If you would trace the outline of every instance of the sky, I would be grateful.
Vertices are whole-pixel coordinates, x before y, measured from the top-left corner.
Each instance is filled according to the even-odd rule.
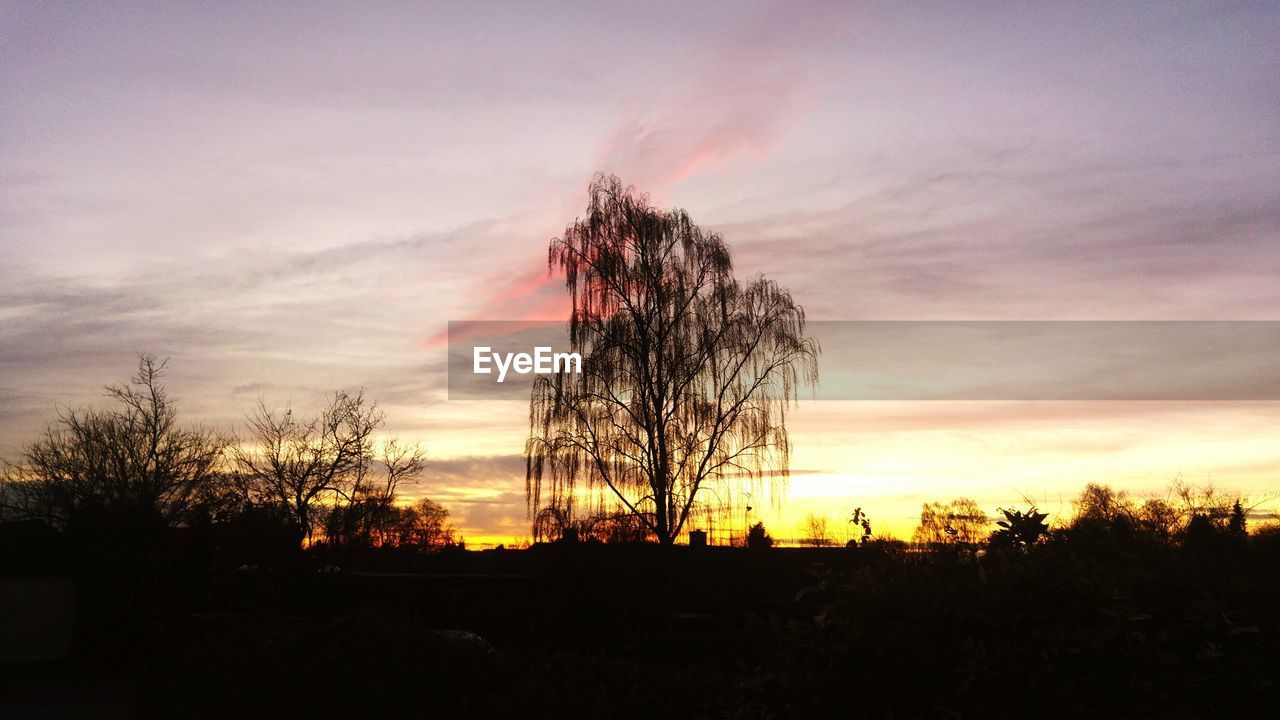
[[[788,289],[814,320],[1280,320],[1280,6],[1273,3],[476,3],[70,4],[1,2],[0,7],[0,456],[14,459],[61,407],[101,402],[101,386],[128,378],[139,351],[171,358],[167,380],[187,418],[230,432],[257,400],[314,412],[333,389],[364,387],[388,412],[388,432],[423,444],[432,458],[424,481],[406,494],[440,499],[473,542],[508,542],[528,535],[521,452],[529,427],[524,403],[448,400],[441,338],[449,320],[558,320],[566,317],[567,292],[546,267],[547,242],[583,211],[592,175],[609,172],[727,239],[740,277],[764,273]],[[1060,514],[1085,482],[1107,482],[1155,497],[1176,477],[1261,497],[1280,488],[1280,402],[847,402],[807,401],[790,416],[794,474],[785,498],[756,512],[784,538],[810,511],[840,527],[853,506],[867,509],[876,528],[908,536],[921,502],[972,496],[990,512],[1029,498]]]

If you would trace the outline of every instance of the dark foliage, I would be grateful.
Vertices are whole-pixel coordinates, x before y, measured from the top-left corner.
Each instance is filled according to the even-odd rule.
[[[324,548],[281,558],[279,564],[227,567],[236,539],[213,528],[153,543],[147,572],[81,574],[85,603],[77,660],[57,692],[83,693],[86,682],[105,687],[111,701],[141,716],[228,717],[359,717],[439,716],[797,718],[820,717],[1214,717],[1270,701],[1280,664],[1280,547],[1267,533],[1237,541],[1175,546],[1060,531],[1026,544],[994,540],[982,555],[913,551],[900,542],[873,539],[850,548],[692,549],[645,544],[555,543],[518,551],[420,553],[407,548],[367,548],[347,572],[325,573]],[[297,552],[285,520],[278,520],[280,553]],[[272,521],[246,518],[240,532]]]
[[[745,541],[746,547],[753,549],[765,549],[771,547],[774,543],[773,538],[769,535],[762,522],[757,522],[749,528]]]
[[[991,535],[991,545],[999,547],[1007,547],[1026,548],[1035,544],[1048,535],[1049,528],[1046,522],[1047,514],[1039,512],[1033,507],[1026,511],[1001,509],[1001,512],[1005,519],[997,522],[998,529]]]
[[[859,717],[991,717],[1008,714],[1114,717],[1213,717],[1268,704],[1280,667],[1277,559],[1272,548],[1221,548],[1210,556],[1150,546],[1083,551],[1062,535],[1029,553],[994,550],[981,560],[967,562],[945,553],[900,562],[884,569],[822,574],[808,599],[819,606],[813,621],[793,624],[781,662],[763,676],[768,682],[756,700],[780,716],[813,717],[831,711]]]

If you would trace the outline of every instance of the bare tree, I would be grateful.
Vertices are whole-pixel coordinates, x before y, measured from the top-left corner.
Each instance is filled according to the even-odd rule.
[[[1200,515],[1205,516],[1216,526],[1225,527],[1229,522],[1234,507],[1242,498],[1238,494],[1222,491],[1210,484],[1196,486],[1177,478],[1170,487],[1170,495],[1174,498],[1178,508],[1184,518],[1188,521],[1193,517]]]
[[[925,503],[922,507],[920,523],[915,532],[915,541],[931,545],[973,545],[985,539],[991,522],[974,500],[967,498],[959,498],[947,503]]]
[[[592,183],[587,218],[575,221],[549,248],[549,268],[564,272],[572,304],[569,342],[583,358],[582,373],[538,376],[531,398],[531,434],[526,448],[528,513],[535,518],[548,507],[570,512],[575,505],[587,505],[587,515],[621,511],[637,516],[662,544],[671,544],[693,512],[731,512],[742,492],[757,489],[768,479],[773,496],[787,477],[790,446],[784,418],[802,383],[816,383],[818,345],[805,334],[805,314],[785,290],[760,276],[743,285],[734,278],[728,249],[719,235],[705,233],[681,210],[660,211],[616,178],[600,176]],[[718,487],[717,503],[700,504],[699,493],[712,484]]]
[[[183,521],[220,478],[220,466],[226,442],[204,427],[179,425],[176,405],[161,382],[167,360],[159,363],[153,355],[140,354],[137,372],[128,383],[105,388],[114,406],[101,409],[64,410],[37,441],[25,448],[24,462],[9,469],[4,498],[6,515],[38,518],[64,525],[78,512],[90,508],[171,524]]]
[[[420,446],[402,444],[396,437],[384,443],[376,457],[371,454],[356,466],[348,492],[334,492],[336,501],[328,511],[325,533],[329,542],[351,545],[377,545],[392,532],[392,527],[401,521],[396,503],[398,489],[403,484],[417,482],[425,467],[425,455]]]
[[[398,483],[421,474],[423,460],[419,449],[390,442],[382,457],[383,479],[378,483],[372,475],[375,456],[373,434],[384,425],[385,415],[376,403],[366,401],[363,391],[353,394],[335,392],[324,411],[312,419],[298,419],[289,407],[282,412],[269,409],[262,400],[248,419],[248,438],[234,445],[234,457],[237,476],[245,494],[252,502],[278,507],[289,515],[302,539],[311,539],[326,510],[332,513],[333,508],[360,505],[367,509],[391,506]]]
[[[1088,483],[1074,502],[1075,512],[1071,522],[1071,526],[1079,526],[1083,523],[1110,523],[1120,517],[1129,522],[1134,519],[1136,512],[1132,501],[1125,492],[1113,490],[1110,486],[1093,483]]]
[[[801,539],[802,544],[814,547],[829,547],[832,543],[828,520],[826,517],[811,513],[806,516],[802,527],[804,535]]]

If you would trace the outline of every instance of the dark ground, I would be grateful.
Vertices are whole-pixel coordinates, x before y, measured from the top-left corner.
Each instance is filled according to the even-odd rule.
[[[79,552],[69,567],[78,584],[75,637],[69,661],[0,665],[0,717],[706,717],[710,718],[909,717],[1222,717],[1243,713],[1273,715],[1280,704],[1280,545],[1275,536],[1212,540],[1193,547],[1102,534],[1056,534],[1047,542],[1024,550],[910,552],[889,543],[837,549],[747,549],[600,545],[538,546],[529,550],[280,554],[260,564],[221,563],[219,547],[181,541],[136,543],[133,555],[104,549],[92,559]],[[40,568],[13,562],[10,552],[8,575],[35,574]]]

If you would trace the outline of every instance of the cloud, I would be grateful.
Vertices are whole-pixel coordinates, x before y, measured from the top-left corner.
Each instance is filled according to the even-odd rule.
[[[342,246],[315,251],[263,252],[217,256],[196,265],[174,260],[154,269],[141,269],[110,281],[5,273],[0,300],[0,392],[16,399],[6,407],[8,419],[0,429],[0,452],[10,453],[52,414],[54,402],[74,405],[100,400],[102,385],[123,380],[132,373],[138,351],[172,358],[168,380],[183,400],[184,410],[221,426],[242,420],[245,402],[261,394],[274,401],[310,406],[327,390],[364,387],[388,409],[402,430],[414,428],[405,411],[438,403],[444,398],[445,354],[424,350],[415,343],[423,326],[444,325],[443,313],[427,304],[454,281],[448,277],[450,261],[465,251],[463,241],[480,241],[492,232],[492,224],[481,222],[453,231]],[[417,288],[415,275],[435,273],[435,283]]]
[[[429,497],[443,504],[451,512],[451,521],[466,535],[523,537],[529,532],[523,483],[525,467],[522,455],[473,455],[428,460],[423,480],[419,484],[404,488],[403,493],[407,499]]]
[[[683,60],[682,66],[668,68],[647,83],[642,83],[628,91],[612,130],[607,133],[591,171],[615,174],[641,191],[660,197],[667,188],[702,170],[716,167],[742,156],[762,159],[810,103],[818,87],[818,73],[808,66],[813,54],[850,31],[851,12],[845,3],[774,3],[731,24]],[[559,278],[548,271],[539,258],[538,264],[507,278],[493,278],[494,291],[482,302],[479,310],[463,319],[557,320],[566,318],[570,308]],[[436,347],[446,340],[441,333],[425,341]],[[581,207],[583,198],[573,198],[569,206]]]
[[[494,536],[527,537],[530,532],[530,524],[527,518],[524,493],[508,492],[480,500],[454,500],[446,503],[455,524],[463,534]]]
[[[525,471],[525,461],[522,455],[491,455],[487,456],[465,456],[430,460],[425,470],[428,484],[454,489],[490,488],[494,483],[508,482],[516,478],[523,482]]]
[[[722,164],[742,154],[763,157],[807,104],[818,80],[808,61],[827,42],[848,33],[850,19],[846,4],[801,5],[782,3],[767,7],[734,24],[686,61],[689,66],[659,75],[654,86],[640,88],[625,104],[622,115],[600,151],[599,169],[618,175],[646,192],[659,192],[700,170]]]
[[[1192,161],[1135,160],[1126,166],[1115,159],[1068,156],[1067,152],[1043,147],[1004,158],[963,151],[896,171],[893,180],[834,205],[769,213],[716,226],[727,237],[740,269],[763,270],[786,286],[806,288],[798,298],[815,318],[834,319],[1272,319],[1280,300],[1280,289],[1270,281],[1280,269],[1271,241],[1280,234],[1280,204],[1263,190],[1275,169],[1229,157]],[[981,172],[944,172],[946,167],[983,168]],[[1233,171],[1239,178],[1218,180]]]

